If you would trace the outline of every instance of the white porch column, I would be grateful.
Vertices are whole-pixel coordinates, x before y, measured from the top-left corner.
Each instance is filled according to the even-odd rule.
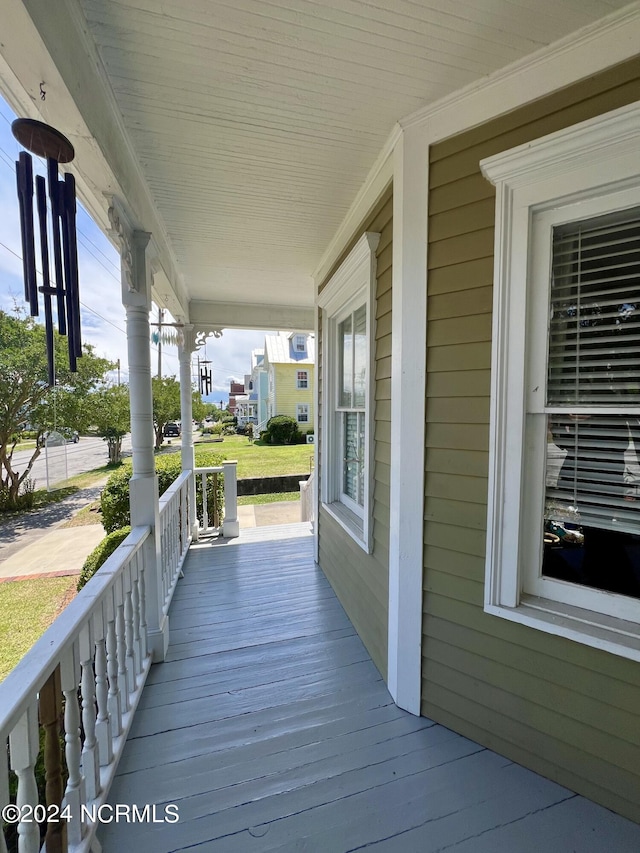
[[[394,151],[392,338],[390,524],[389,570],[388,677],[388,686],[395,703],[414,714],[420,714],[422,610],[425,411],[427,279],[428,145],[423,129],[418,126],[404,129]]]
[[[195,338],[193,325],[187,324],[183,327],[183,343],[178,346],[181,411],[181,463],[182,471],[193,471],[195,467],[195,459],[193,439],[193,409],[191,363],[192,354],[195,349]],[[195,475],[191,480],[189,494],[189,530],[194,541],[197,537],[196,498]]]
[[[161,578],[160,538],[155,533],[160,530],[159,521],[158,481],[155,472],[149,312],[151,308],[150,272],[147,260],[147,248],[151,234],[130,228],[119,205],[115,202],[108,212],[113,230],[120,244],[122,267],[122,299],[126,312],[133,473],[130,483],[130,513],[132,526],[151,526],[151,535],[144,544],[144,553],[148,647],[155,661],[164,661],[169,639],[168,617],[164,612],[164,600]]]

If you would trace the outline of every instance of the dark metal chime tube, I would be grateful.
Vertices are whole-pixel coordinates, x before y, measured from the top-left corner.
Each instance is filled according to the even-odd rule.
[[[201,369],[199,378],[200,380],[200,393],[205,396],[211,393],[212,385],[212,376],[210,370]]]
[[[82,355],[76,226],[76,204],[75,181],[71,174],[65,174],[63,181],[58,178],[59,163],[70,162],[74,156],[73,146],[65,137],[53,128],[33,120],[19,119],[12,124],[13,134],[24,147],[47,160],[47,178],[37,175],[35,183],[43,284],[37,288],[35,250],[33,196],[34,191],[32,158],[27,152],[22,151],[16,164],[25,286],[25,298],[29,305],[31,316],[39,316],[38,291],[43,294],[47,351],[48,379],[50,385],[55,384],[54,335],[52,297],[56,296],[56,311],[59,333],[68,337],[69,366],[72,372],[77,371],[77,359]],[[53,257],[53,281],[51,275],[47,199],[47,183],[51,214],[51,245]]]

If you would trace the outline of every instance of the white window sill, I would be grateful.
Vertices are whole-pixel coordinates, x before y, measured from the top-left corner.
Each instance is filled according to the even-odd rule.
[[[371,550],[364,538],[363,520],[354,513],[339,502],[327,503],[323,502],[322,507],[326,512],[356,543],[360,547],[367,553],[371,553]]]
[[[632,660],[640,662],[640,624],[597,613],[546,599],[523,595],[520,605],[514,608],[491,604],[486,604],[484,609],[487,613],[589,646]]]

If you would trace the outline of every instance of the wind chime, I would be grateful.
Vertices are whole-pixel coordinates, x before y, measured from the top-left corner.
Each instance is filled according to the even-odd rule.
[[[65,173],[61,181],[58,176],[59,164],[70,163],[76,155],[73,146],[63,134],[42,122],[30,119],[16,119],[12,125],[13,135],[26,150],[20,153],[16,166],[21,231],[25,296],[32,317],[39,316],[39,293],[43,294],[49,386],[55,385],[53,298],[55,298],[58,332],[68,338],[69,367],[72,372],[77,372],[77,360],[82,354],[76,227],[76,195],[75,180],[72,174]],[[47,160],[47,178],[35,175],[35,193],[42,272],[42,287],[37,284],[34,214],[34,177],[32,156],[27,151]],[[53,261],[53,278],[51,274],[47,196],[51,213],[51,242]]]
[[[212,372],[210,368],[207,368],[207,365],[211,364],[211,360],[205,359],[201,360],[198,356],[198,364],[199,390],[202,397],[211,394],[212,388]]]

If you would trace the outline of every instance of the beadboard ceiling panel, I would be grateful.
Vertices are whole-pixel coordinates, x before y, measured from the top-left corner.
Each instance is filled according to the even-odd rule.
[[[397,121],[410,113],[626,5],[611,0],[287,0],[80,0],[88,31],[95,44],[131,145],[165,229],[191,299],[307,306],[313,303],[312,274]]]

